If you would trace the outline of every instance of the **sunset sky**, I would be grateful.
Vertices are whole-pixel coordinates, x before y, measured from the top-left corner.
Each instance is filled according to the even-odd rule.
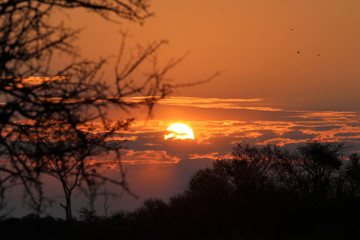
[[[151,4],[155,16],[147,19],[142,27],[135,23],[123,22],[121,26],[107,22],[96,16],[80,11],[73,11],[64,19],[74,27],[84,28],[77,44],[82,54],[91,59],[117,54],[121,40],[120,29],[128,32],[127,49],[135,48],[137,44],[145,45],[157,40],[167,39],[169,43],[161,49],[158,55],[159,64],[165,64],[171,59],[186,56],[167,76],[171,83],[190,83],[206,79],[221,70],[222,74],[206,84],[175,89],[173,94],[158,104],[149,118],[142,108],[127,114],[115,109],[110,109],[110,117],[115,120],[130,116],[138,117],[125,136],[128,140],[122,158],[128,173],[129,184],[133,191],[141,197],[137,201],[127,196],[112,205],[125,209],[137,207],[145,197],[160,197],[165,199],[182,189],[193,172],[200,167],[209,166],[214,159],[231,158],[232,147],[238,142],[261,144],[273,143],[289,147],[312,138],[322,137],[327,140],[347,142],[351,150],[360,152],[360,93],[360,43],[360,0],[306,0],[298,1],[280,0],[276,1],[260,0],[199,1],[183,0],[153,0]],[[174,141],[164,141],[165,128],[176,122],[184,123],[192,128],[196,140]],[[110,64],[105,67],[106,76],[110,78],[114,68]],[[65,18],[59,11],[55,19]],[[60,57],[55,64],[65,64]]]

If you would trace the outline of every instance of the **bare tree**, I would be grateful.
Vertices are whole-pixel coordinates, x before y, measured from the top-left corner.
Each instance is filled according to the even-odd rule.
[[[10,0],[0,3],[0,120],[1,191],[14,183],[22,185],[30,206],[38,215],[44,211],[46,197],[43,190],[43,180],[46,175],[54,177],[61,183],[66,201],[62,204],[68,220],[72,219],[71,198],[73,190],[85,183],[91,188],[91,184],[109,182],[118,185],[127,190],[123,173],[120,173],[120,179],[112,179],[105,176],[98,171],[100,163],[91,163],[91,158],[105,152],[117,152],[122,146],[121,142],[109,141],[112,135],[127,129],[133,119],[125,119],[116,123],[110,124],[107,117],[107,109],[111,104],[125,111],[140,105],[146,105],[150,112],[154,104],[170,92],[171,86],[164,81],[164,75],[180,61],[177,60],[170,61],[168,65],[158,68],[154,65],[153,71],[149,73],[142,79],[134,79],[134,73],[149,59],[154,61],[156,52],[166,42],[160,41],[139,49],[138,53],[127,61],[123,59],[126,36],[124,34],[115,68],[116,79],[110,85],[102,80],[100,72],[107,59],[96,62],[84,60],[73,62],[55,74],[51,74],[50,64],[53,55],[60,51],[73,56],[78,55],[72,42],[81,32],[62,25],[52,25],[49,20],[54,9],[84,8],[110,21],[125,19],[142,24],[145,19],[151,15],[148,2],[144,0],[102,1],[77,0],[73,1],[61,0]],[[95,119],[100,122],[102,131],[93,133]],[[135,102],[131,97],[140,96]],[[5,196],[2,191],[0,197]]]
[[[46,131],[46,135],[36,136],[36,146],[41,149],[41,153],[39,162],[43,162],[44,165],[42,170],[44,175],[48,175],[55,178],[61,184],[66,202],[60,204],[65,210],[67,220],[72,220],[72,192],[82,184],[85,184],[92,188],[96,188],[103,183],[110,182],[120,186],[125,189],[127,189],[126,183],[123,178],[119,180],[109,178],[102,174],[102,166],[110,164],[120,165],[119,158],[115,158],[113,162],[98,161],[93,157],[111,152],[119,153],[119,151],[122,147],[122,141],[116,141],[110,144],[107,140],[115,131],[122,130],[126,130],[128,126],[128,122],[119,122],[108,124],[102,128],[102,132],[98,133],[88,132],[91,126],[86,126],[87,132],[83,131],[79,134],[69,125],[61,122],[57,122],[50,125]],[[89,196],[91,202],[95,196]]]
[[[102,17],[107,20],[116,21],[123,19],[141,23],[152,14],[149,10],[149,4],[147,0],[138,0],[134,1],[130,0],[113,1],[109,0],[49,0],[5,0],[0,2],[0,76],[29,76],[35,74],[42,74],[47,76],[49,72],[49,67],[53,56],[56,51],[60,51],[72,55],[77,55],[73,43],[81,31],[64,26],[62,23],[54,24],[50,20],[51,15],[55,9],[73,9],[78,8],[85,9]]]

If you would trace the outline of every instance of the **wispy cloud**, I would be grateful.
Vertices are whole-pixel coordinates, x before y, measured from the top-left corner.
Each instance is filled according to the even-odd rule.
[[[245,142],[259,144],[277,144],[283,146],[304,142],[308,139],[313,138],[322,138],[331,141],[338,141],[347,142],[350,144],[360,142],[360,121],[356,122],[345,122],[342,117],[353,117],[353,112],[327,112],[312,112],[307,116],[322,117],[315,121],[311,117],[306,119],[298,118],[293,121],[245,121],[227,120],[219,121],[215,120],[209,121],[191,121],[185,122],[194,130],[195,140],[193,144],[171,144],[163,139],[163,134],[165,134],[165,130],[172,121],[164,121],[150,120],[145,123],[139,122],[134,127],[132,134],[138,136],[136,141],[130,142],[129,149],[136,149],[136,151],[144,149],[156,151],[166,151],[161,154],[163,159],[168,159],[169,156],[176,156],[177,160],[164,161],[171,163],[175,163],[179,160],[184,159],[214,159],[223,158],[231,153],[234,144],[240,142]],[[340,116],[339,123],[333,120]]]
[[[267,106],[263,106],[263,99],[258,98],[250,99],[237,99],[215,98],[210,98],[188,97],[171,97],[160,101],[160,104],[175,106],[182,106],[202,108],[206,108],[211,109],[211,108],[218,109],[242,109],[246,110],[267,111],[281,111],[281,109]]]
[[[267,106],[263,99],[259,98],[245,99],[223,98],[211,98],[189,97],[168,97],[168,98],[160,100],[159,104],[163,105],[172,106],[177,106],[190,107],[210,109],[230,109],[237,110],[235,109],[241,110],[268,111],[282,111],[282,109],[273,107],[271,106]],[[139,102],[145,99],[141,97],[134,97],[132,98],[128,98],[127,100],[135,102]]]
[[[165,120],[159,116],[161,120],[139,120],[134,122],[129,130],[117,132],[110,141],[118,141],[129,140],[123,145],[126,149],[122,151],[121,159],[123,163],[135,165],[140,164],[176,164],[183,160],[212,160],[229,156],[235,143],[244,142],[259,144],[278,144],[282,146],[291,146],[297,143],[305,141],[310,138],[322,138],[326,140],[348,142],[360,151],[360,122],[358,113],[351,111],[316,111],[282,110],[272,106],[263,99],[258,98],[252,99],[232,99],[210,98],[180,97],[172,97],[160,103],[166,105],[169,112],[175,112],[177,106],[183,107],[179,115],[186,115],[188,107],[192,107],[194,114],[201,114],[209,111],[211,116],[220,111],[213,109],[222,108],[221,113],[230,113],[226,115],[218,114],[217,120],[196,120],[180,121],[190,126],[194,132],[195,140],[191,142],[171,142],[164,140],[167,127],[180,120],[172,118]],[[241,109],[250,108],[260,109],[261,105],[275,110],[259,112],[259,118],[243,120],[243,115],[250,113]],[[98,133],[103,131],[101,123],[93,123],[92,133]],[[265,119],[258,120],[265,116]]]
[[[181,160],[178,157],[169,155],[166,151],[162,150],[142,150],[144,151],[139,150],[135,151],[130,149],[131,150],[123,150],[122,153],[121,159],[123,163],[132,164],[170,164],[177,163]]]
[[[223,155],[219,154],[219,152],[210,152],[212,153],[200,154],[191,154],[189,155],[189,159],[195,160],[196,159],[209,159],[213,160],[224,159],[228,159],[232,158],[232,156],[231,154],[227,154]]]
[[[336,123],[345,122],[349,123],[352,122],[358,122],[358,115],[356,112],[352,111],[311,111],[307,112],[303,111],[294,111],[292,117],[304,118],[302,119],[309,121],[311,120],[316,121],[333,122],[331,123],[338,122]]]

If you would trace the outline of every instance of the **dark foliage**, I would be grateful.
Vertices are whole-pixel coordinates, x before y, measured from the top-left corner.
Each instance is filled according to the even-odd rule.
[[[63,235],[52,236],[51,233],[61,228],[68,232],[72,239],[84,238],[91,239],[253,239],[356,239],[360,225],[359,170],[359,156],[354,154],[344,158],[344,145],[340,144],[312,140],[302,145],[294,152],[290,153],[276,146],[257,147],[239,144],[234,148],[234,158],[230,160],[221,160],[215,161],[212,168],[198,170],[190,180],[187,189],[182,193],[173,197],[168,204],[158,199],[150,199],[145,201],[142,207],[130,213],[120,212],[108,218],[95,217],[93,212],[83,210],[83,221],[69,223],[51,218],[35,219],[33,215],[20,219],[11,219],[1,222],[0,231],[8,233],[16,228],[24,228],[39,239],[44,239],[49,236],[53,239],[61,239]],[[19,237],[24,236],[23,232],[17,232]]]

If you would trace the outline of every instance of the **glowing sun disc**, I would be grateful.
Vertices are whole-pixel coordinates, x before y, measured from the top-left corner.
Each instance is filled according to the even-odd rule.
[[[180,123],[177,123],[173,124],[167,128],[167,131],[171,131],[171,133],[163,135],[165,140],[170,139],[183,139],[181,140],[188,139],[194,139],[194,134],[191,128],[185,124]]]

